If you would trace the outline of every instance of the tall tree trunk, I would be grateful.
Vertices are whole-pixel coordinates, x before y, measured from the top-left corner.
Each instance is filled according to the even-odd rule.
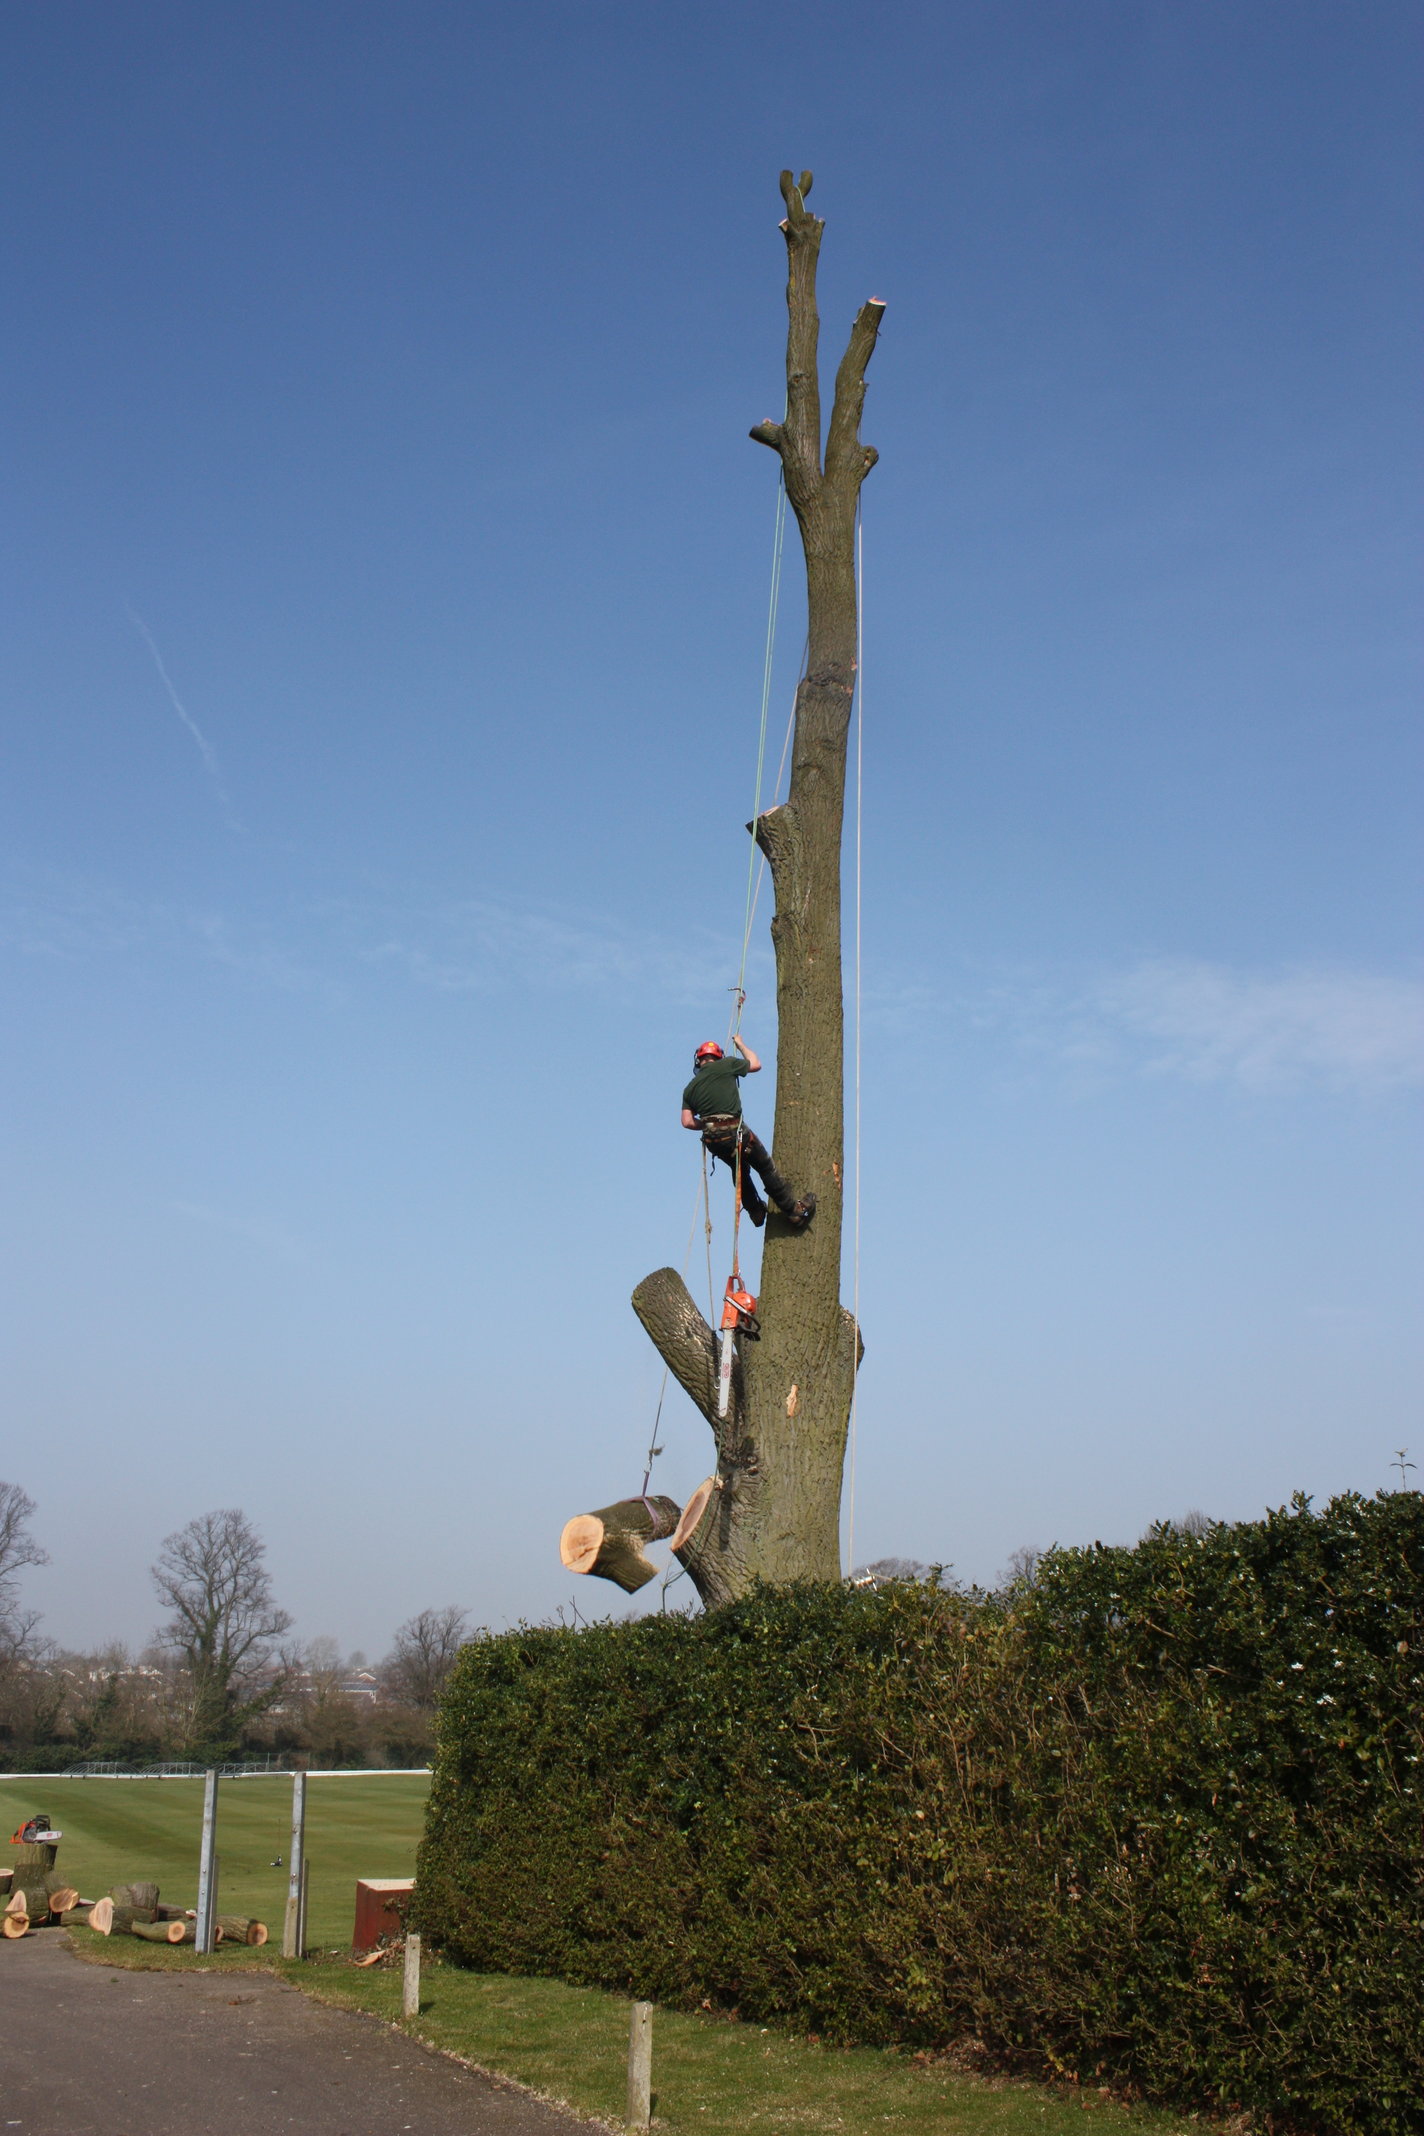
[[[787,407],[783,421],[759,423],[750,436],[779,453],[806,560],[809,624],[807,672],[797,692],[789,800],[753,826],[774,883],[778,1015],[777,1090],[773,1151],[778,1168],[800,1193],[815,1191],[819,1209],[809,1229],[796,1233],[772,1210],[767,1221],[760,1290],[761,1341],[741,1342],[727,1419],[717,1421],[712,1333],[675,1271],[663,1268],[644,1280],[633,1296],[634,1309],[668,1366],[711,1424],[717,1444],[717,1487],[702,1521],[678,1553],[708,1607],[733,1599],[759,1578],[772,1582],[840,1577],[839,1516],[846,1435],[859,1335],[839,1296],[843,1200],[843,1026],[840,885],[847,741],[855,684],[857,637],[855,526],[859,488],[878,455],[858,439],[866,376],[884,307],[872,299],[858,313],[839,369],[823,464],[815,276],[823,225],[804,205],[812,174],[781,173],[788,261]]]

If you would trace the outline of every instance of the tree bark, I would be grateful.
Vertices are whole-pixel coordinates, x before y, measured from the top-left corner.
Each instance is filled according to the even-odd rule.
[[[36,1868],[42,1871],[53,1869],[57,1856],[58,1848],[56,1843],[26,1843],[15,1847],[13,1865],[16,1872],[29,1868]]]
[[[697,1527],[676,1553],[709,1608],[744,1594],[754,1581],[835,1580],[840,1576],[839,1516],[846,1433],[860,1343],[839,1295],[843,1205],[843,1027],[840,884],[847,746],[857,662],[856,512],[860,486],[878,456],[858,438],[865,377],[885,306],[873,298],[857,314],[838,372],[823,461],[815,275],[823,225],[804,205],[812,174],[781,173],[789,270],[786,414],[756,425],[750,435],[779,454],[806,561],[809,630],[806,674],[797,691],[791,781],[787,803],[761,816],[753,828],[774,880],[778,1023],[774,1161],[799,1195],[813,1189],[819,1204],[810,1228],[794,1232],[774,1210],[767,1219],[759,1291],[760,1342],[740,1341],[729,1416],[716,1420],[712,1333],[672,1269],[658,1270],[634,1292],[634,1310],[670,1369],[710,1423],[717,1443],[717,1486]]]

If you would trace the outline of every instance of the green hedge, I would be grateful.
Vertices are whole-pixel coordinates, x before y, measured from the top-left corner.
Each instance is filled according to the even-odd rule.
[[[419,1885],[423,1925],[457,1961],[792,2022],[830,2039],[959,2046],[1005,2064],[1131,2086],[1157,2100],[1252,2110],[1267,2126],[1375,2136],[1424,2128],[1424,1723],[1424,1495],[1400,1492],[1292,1508],[1193,1538],[1164,1527],[1136,1547],[1057,1551],[1004,1597],[965,1596],[926,1585],[765,1590],[722,1612],[573,1630],[524,1629],[466,1647],[446,1695]]]

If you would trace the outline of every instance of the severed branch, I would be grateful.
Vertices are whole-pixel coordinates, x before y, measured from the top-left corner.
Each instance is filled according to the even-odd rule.
[[[666,1365],[716,1433],[716,1371],[714,1333],[696,1306],[680,1275],[670,1267],[653,1272],[638,1285],[632,1296],[633,1309]]]

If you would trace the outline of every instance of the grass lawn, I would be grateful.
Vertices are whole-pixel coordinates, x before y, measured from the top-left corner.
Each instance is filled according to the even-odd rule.
[[[733,2136],[755,2130],[770,2136],[847,2136],[1068,2136],[1089,2108],[1104,2136],[1179,2136],[1194,2124],[1181,2116],[1125,2109],[1100,2096],[989,2082],[916,2065],[910,2056],[865,2049],[828,2050],[785,2032],[659,2009],[654,2026],[655,2121],[669,2135]],[[408,2028],[421,2040],[621,2126],[629,2005],[622,1997],[537,1979],[517,1979],[426,1965],[420,2017]],[[83,1958],[113,1968],[234,1971],[268,1968],[324,2001],[398,2022],[401,1984],[395,1972],[358,1970],[332,1956],[288,1964],[278,1956],[287,1872],[269,1865],[289,1848],[291,1788],[281,1777],[223,1782],[218,1799],[222,1910],[257,1914],[273,1927],[274,1943],[261,1951],[221,1950],[210,1957],[76,1930],[70,1939]],[[65,1834],[58,1863],[88,1897],[135,1876],[155,1878],[171,1902],[195,1902],[202,1781],[0,1780],[0,1821],[8,1832],[37,1807],[50,1812]],[[329,1953],[350,1943],[356,1877],[410,1874],[429,1784],[423,1776],[309,1781],[307,1835],[311,1862],[309,1939]]]
[[[7,1860],[3,1841],[36,1807],[50,1813],[64,1834],[56,1866],[90,1899],[120,1881],[156,1879],[166,1903],[196,1904],[203,1791],[202,1779],[5,1779],[0,1782],[0,1867]],[[426,1775],[313,1779],[307,1785],[306,1845],[309,1862],[308,1939],[317,1948],[350,1944],[354,1915],[354,1888],[357,1877],[399,1877],[413,1874],[429,1782]],[[286,1900],[292,1790],[290,1776],[238,1778],[220,1783],[217,1838],[220,1910],[249,1914],[266,1921],[279,1943]]]
[[[831,2050],[779,2031],[658,2009],[654,2023],[654,2127],[668,2136],[738,2136],[749,2129],[770,2136],[887,2136],[1081,2136],[1085,2109],[1103,2136],[1200,2136],[1203,2123],[1182,2116],[1118,2106],[1100,2095],[981,2080],[917,2066],[910,2057],[871,2049]],[[511,1978],[428,1964],[423,1973],[420,2017],[405,2028],[421,2040],[620,2128],[624,2102],[629,2003],[621,1997],[544,1980]],[[102,1965],[155,1969],[272,1970],[320,2000],[398,2024],[401,1982],[397,1971],[361,1971],[329,1958],[288,1964],[264,1951],[220,1951],[210,1958],[78,1930],[71,1937],[83,1957]]]

